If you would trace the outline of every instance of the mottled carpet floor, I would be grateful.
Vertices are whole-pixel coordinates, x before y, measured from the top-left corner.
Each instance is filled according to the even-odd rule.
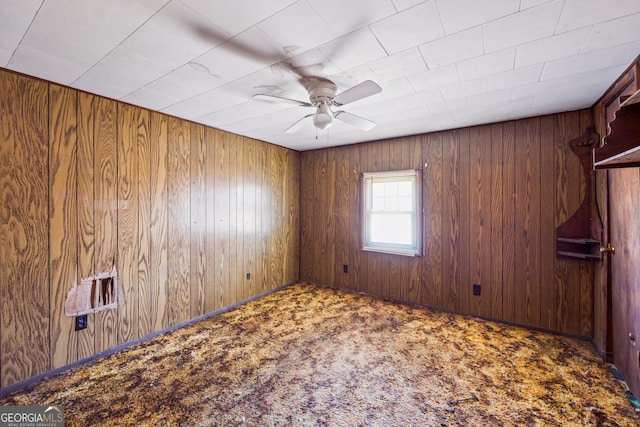
[[[585,425],[634,426],[639,421],[621,386],[588,343],[574,339],[417,307],[394,303],[355,293],[297,283],[233,310],[159,336],[128,349],[77,367],[0,399],[0,405],[64,405],[66,426],[284,426],[433,426]]]

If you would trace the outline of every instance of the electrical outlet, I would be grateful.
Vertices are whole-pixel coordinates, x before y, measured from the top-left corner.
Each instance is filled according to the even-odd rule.
[[[247,272],[246,275],[246,279],[249,280],[250,280],[251,275],[250,272]]]
[[[473,295],[478,296],[482,295],[481,294],[481,285],[479,284],[473,284]]]
[[[345,264],[343,266],[343,273],[348,273],[348,266],[349,265]]]
[[[80,315],[75,317],[75,331],[78,331],[86,329],[88,325],[88,316],[89,315],[85,314],[84,315]]]

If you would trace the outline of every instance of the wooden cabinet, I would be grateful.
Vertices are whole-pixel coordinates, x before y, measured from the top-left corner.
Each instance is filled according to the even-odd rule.
[[[599,169],[640,166],[640,55],[618,79],[595,105],[595,113],[596,129],[603,138],[598,148],[593,151],[594,168]]]
[[[613,362],[635,396],[640,395],[640,353],[637,342],[640,332],[640,280],[640,217],[636,214],[640,208],[640,122],[640,56],[625,71],[594,106],[594,118],[597,132],[602,136],[599,146],[593,149],[594,169],[601,169],[597,176],[602,215],[605,226],[603,232],[603,242],[607,242],[606,251],[609,255],[602,258],[602,269],[594,284],[594,343],[605,356],[608,361]]]

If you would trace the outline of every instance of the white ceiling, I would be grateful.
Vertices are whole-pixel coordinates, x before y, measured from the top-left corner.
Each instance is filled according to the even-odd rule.
[[[590,107],[640,52],[640,0],[149,0],[0,0],[0,66],[44,79],[297,150],[302,150],[395,137]],[[337,121],[329,129],[316,131],[310,120],[297,134],[285,134],[283,130],[314,109],[252,99],[258,93],[305,100],[309,98],[292,69],[335,81],[339,92],[370,78],[382,87],[382,93],[351,103],[342,109],[378,123],[374,129],[366,132]]]

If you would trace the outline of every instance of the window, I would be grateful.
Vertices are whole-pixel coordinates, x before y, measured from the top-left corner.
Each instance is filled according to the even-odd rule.
[[[422,245],[421,230],[422,212],[421,203],[421,175],[419,170],[398,171],[369,173],[363,173],[363,250],[397,254],[410,256],[421,255]]]

